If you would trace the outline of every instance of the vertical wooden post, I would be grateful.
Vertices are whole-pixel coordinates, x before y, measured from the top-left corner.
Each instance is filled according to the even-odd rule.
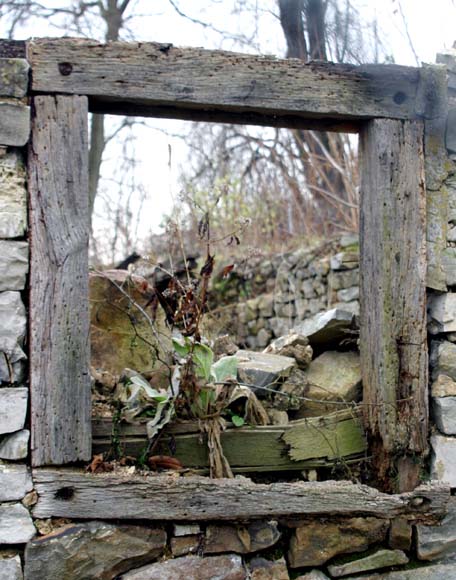
[[[421,122],[386,120],[373,120],[366,125],[361,134],[361,214],[360,218],[361,326],[360,344],[363,380],[365,425],[369,435],[377,484],[387,491],[404,491],[418,485],[422,458],[427,453],[428,423],[428,367],[426,321],[426,293],[425,288],[426,266],[425,234],[426,230],[423,140],[423,126]]]
[[[89,235],[88,188],[88,102],[86,96],[36,96],[33,104],[32,139],[29,151],[29,179],[31,258],[30,301],[30,353],[32,464],[36,466],[65,463],[89,459],[91,452],[91,401],[89,367],[88,243]]]

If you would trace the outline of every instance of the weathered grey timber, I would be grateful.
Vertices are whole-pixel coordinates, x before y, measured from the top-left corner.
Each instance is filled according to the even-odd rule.
[[[33,470],[33,479],[39,498],[33,511],[35,518],[66,517],[101,519],[125,518],[134,519],[199,521],[212,519],[231,520],[253,517],[294,515],[372,516],[387,518],[405,515],[413,520],[430,522],[443,516],[449,497],[449,488],[439,484],[420,486],[413,492],[396,495],[387,495],[367,486],[340,481],[259,484],[243,478],[213,480],[203,477],[143,476],[119,477],[108,475],[94,475],[75,470],[42,468]]]
[[[30,135],[30,107],[19,102],[1,100],[0,103],[0,145],[22,147],[27,143]]]
[[[266,471],[295,471],[312,467],[333,465],[343,458],[345,462],[362,461],[365,456],[366,444],[359,418],[359,411],[355,409],[340,411],[324,417],[293,421],[284,426],[251,427],[228,429],[221,434],[221,441],[225,455],[234,473]],[[171,444],[174,448],[174,455],[185,467],[207,471],[209,466],[209,454],[206,436],[202,437],[201,432],[196,421],[187,426],[187,432],[183,432],[185,426],[178,424],[165,429],[155,448],[154,454],[168,454]],[[142,454],[147,444],[146,426],[122,424],[119,428],[119,443],[126,454],[138,457]],[[112,447],[112,421],[96,421],[93,427],[93,453],[108,452]]]
[[[34,101],[33,138],[29,158],[30,225],[31,235],[31,276],[30,285],[31,323],[30,344],[32,465],[56,464],[89,459],[91,454],[90,414],[91,409],[89,367],[88,244],[89,224],[88,210],[87,119],[87,98],[76,96],[38,96]]]
[[[428,379],[425,278],[426,274],[424,161],[423,156],[423,125],[419,122],[405,122],[390,120],[373,120],[361,134],[362,166],[360,233],[361,281],[361,322],[360,343],[364,391],[365,423],[373,445],[374,463],[380,482],[388,480],[388,471],[395,463],[395,457],[422,456],[428,448]],[[399,481],[399,490],[413,489],[418,482],[418,469],[410,458],[410,474],[402,462],[400,473],[408,481]]]
[[[91,111],[152,116],[163,116],[196,120],[221,120],[246,123],[255,123],[296,127],[299,119],[325,119],[337,122],[348,122],[379,117],[404,119],[416,117],[415,101],[419,77],[418,69],[388,65],[353,66],[328,63],[305,63],[298,59],[278,59],[273,57],[204,50],[199,48],[180,48],[167,44],[114,42],[104,45],[92,40],[72,39],[36,39],[28,43],[28,57],[33,71],[32,90],[36,92],[53,92],[89,95]],[[320,121],[319,128],[325,129]]]
[[[11,58],[0,58],[0,97],[8,97],[21,98],[27,95],[28,82],[29,64],[25,59]],[[2,56],[1,47],[0,48],[0,56]]]

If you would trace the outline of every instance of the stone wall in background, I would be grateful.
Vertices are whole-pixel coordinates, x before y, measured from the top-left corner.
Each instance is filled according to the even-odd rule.
[[[339,308],[359,315],[359,248],[358,237],[354,235],[346,235],[332,242],[266,259],[252,261],[238,270],[222,287],[216,281],[215,292],[220,291],[224,302],[235,301],[235,304],[223,306],[213,305],[214,315],[213,328],[218,334],[226,332],[239,344],[251,349],[260,350],[264,348],[274,339],[286,334],[304,320],[320,312],[335,308]],[[245,294],[254,295],[245,301]]]

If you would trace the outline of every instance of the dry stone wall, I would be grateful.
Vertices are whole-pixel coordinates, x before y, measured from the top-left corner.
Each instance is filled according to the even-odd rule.
[[[133,523],[32,518],[31,511],[36,500],[30,469],[29,452],[27,362],[27,314],[26,291],[28,263],[26,175],[24,165],[25,147],[30,127],[29,110],[25,100],[29,67],[24,59],[1,59],[0,132],[0,580],[73,580],[93,578],[219,580],[270,580],[343,578],[381,580],[443,580],[456,578],[456,502],[451,498],[447,515],[440,526],[422,526],[403,518],[335,517],[301,519],[285,518],[237,522],[164,523],[152,520]],[[440,170],[433,173],[428,185],[428,247],[430,259],[429,328],[431,344],[433,434],[432,477],[446,480],[456,490],[456,234],[456,175],[455,114],[450,112],[447,134],[449,154]],[[298,252],[280,258],[280,264],[262,264],[265,279],[273,281],[265,294],[235,307],[235,330],[249,348],[261,348],[315,313],[335,307],[358,313],[358,266],[354,240],[345,240],[328,258]],[[452,54],[442,57],[450,69],[450,86],[456,87],[456,57]]]
[[[27,506],[33,486],[30,470],[28,464],[30,432],[27,427],[28,399],[26,341],[27,331],[26,288],[29,265],[29,246],[27,238],[27,204],[26,171],[24,163],[25,151],[17,146],[25,145],[30,131],[30,110],[23,100],[27,92],[28,64],[24,59],[2,59],[1,68],[6,78],[12,78],[12,84],[6,83],[0,96],[1,127],[0,132],[0,546],[0,579],[16,580],[22,578],[21,558],[17,550],[34,537],[36,530]],[[9,115],[4,119],[6,111],[13,111],[14,119]]]
[[[229,299],[237,299],[236,304],[220,309],[221,326],[214,325],[219,332],[228,332],[236,342],[251,349],[262,350],[274,339],[284,335],[303,321],[316,314],[334,308],[338,308],[359,315],[359,244],[357,235],[345,235],[338,240],[308,249],[299,250],[253,263],[241,270],[233,287],[225,291]],[[242,288],[255,296],[245,301],[239,301]]]

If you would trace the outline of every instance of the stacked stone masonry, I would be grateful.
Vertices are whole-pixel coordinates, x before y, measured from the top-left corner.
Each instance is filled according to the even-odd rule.
[[[165,523],[152,520],[140,524],[32,518],[31,513],[36,500],[30,468],[29,449],[26,337],[27,330],[26,297],[28,266],[26,173],[24,165],[25,147],[30,131],[30,111],[26,102],[29,64],[23,59],[0,59],[2,76],[0,104],[0,580],[73,580],[93,578],[218,580],[269,580],[345,578],[371,580],[456,580],[456,503],[452,497],[447,514],[441,525],[425,526],[403,518],[350,517],[346,518],[270,519],[240,522]],[[428,185],[428,250],[432,266],[429,273],[429,332],[431,336],[432,410],[435,423],[432,439],[432,477],[447,481],[456,489],[456,147],[456,116],[452,110],[448,118],[454,121],[447,131],[449,157],[445,159],[445,171],[435,171]],[[262,276],[267,282],[266,293],[235,307],[235,333],[249,348],[261,349],[312,314],[336,307],[359,313],[358,260],[356,241],[347,237],[328,259],[300,251],[262,265]],[[450,87],[456,87],[456,55],[442,55],[450,74]]]
[[[0,545],[5,548],[0,551],[0,579],[22,579],[21,558],[17,548],[22,552],[23,545],[35,536],[36,530],[27,505],[27,498],[32,491],[33,485],[27,460],[29,453],[29,432],[27,428],[28,404],[28,394],[25,344],[27,331],[26,296],[27,277],[29,268],[29,250],[27,238],[27,200],[25,150],[20,147],[26,144],[30,131],[30,109],[24,101],[27,91],[29,66],[23,59],[2,59],[0,66],[4,80],[1,84],[0,105],[1,128],[0,133]]]
[[[282,255],[252,262],[237,273],[236,283],[230,287],[229,280],[223,289],[225,300],[237,298],[244,292],[255,296],[247,300],[215,311],[220,313],[215,324],[217,330],[231,334],[235,341],[251,349],[263,350],[273,339],[284,335],[303,321],[313,315],[333,308],[338,308],[359,315],[359,244],[357,235],[346,235],[331,243],[309,249],[299,250]]]

